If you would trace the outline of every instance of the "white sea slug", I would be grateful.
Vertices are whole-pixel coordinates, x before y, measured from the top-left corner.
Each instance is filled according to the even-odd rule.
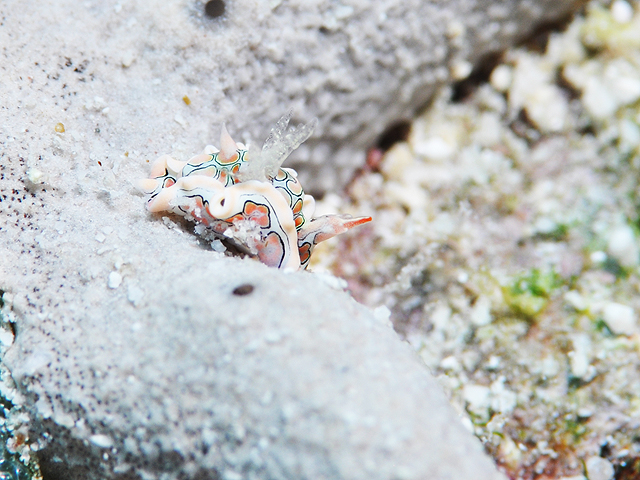
[[[232,238],[257,255],[262,262],[273,267],[298,269],[307,267],[315,245],[351,228],[371,221],[371,217],[352,217],[348,215],[327,215],[313,218],[315,203],[313,197],[305,194],[294,170],[280,167],[285,159],[312,134],[317,119],[296,128],[286,129],[292,114],[290,110],[273,127],[260,152],[249,152],[243,144],[234,142],[223,124],[219,150],[208,145],[203,153],[192,158],[187,162],[178,161],[167,155],[160,157],[153,165],[150,178],[139,182],[140,189],[148,194],[147,209],[151,212],[169,211],[195,221],[209,231],[221,237]]]

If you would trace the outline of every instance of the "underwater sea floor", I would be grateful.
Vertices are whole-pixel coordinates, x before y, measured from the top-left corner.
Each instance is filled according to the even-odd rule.
[[[318,209],[374,216],[374,222],[348,235],[320,245],[312,261],[315,272],[330,272],[346,279],[354,296],[367,305],[389,307],[397,331],[408,340],[439,380],[464,421],[511,479],[629,480],[640,477],[640,253],[640,193],[637,186],[640,173],[640,6],[619,0],[612,3],[592,2],[559,33],[552,33],[504,54],[486,79],[473,78],[441,91],[424,114],[412,122],[410,136],[387,151],[372,150],[369,164],[350,184],[348,202],[337,196],[325,196]],[[28,420],[8,376],[1,373],[0,421],[3,450],[0,459],[0,480],[21,480],[40,478],[26,439]],[[12,342],[9,317],[0,320],[0,342],[5,349]]]
[[[374,221],[357,232],[318,248],[312,268],[346,278],[355,297],[371,306],[387,305],[397,331],[406,338],[440,381],[460,415],[511,479],[623,480],[640,478],[640,195],[640,5],[617,0],[611,4],[592,2],[560,32],[550,33],[505,53],[487,78],[474,78],[439,93],[428,110],[413,122],[409,136],[386,152],[372,150],[368,167],[355,177],[349,188],[349,201],[327,196],[320,208],[374,216]]]

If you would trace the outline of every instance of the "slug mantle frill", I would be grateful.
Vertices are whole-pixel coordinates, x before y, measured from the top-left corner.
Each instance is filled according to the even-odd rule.
[[[149,179],[139,181],[139,188],[148,195],[147,208],[150,212],[168,211],[185,217],[197,223],[196,231],[215,235],[220,238],[229,238],[242,245],[266,264],[274,267],[296,269],[307,267],[314,248],[318,243],[357,226],[371,221],[371,217],[352,217],[348,215],[327,215],[314,218],[315,202],[312,196],[305,194],[294,170],[280,167],[289,154],[309,137],[317,123],[316,119],[297,128],[287,128],[292,113],[290,112],[279,120],[273,128],[261,151],[251,153],[243,144],[234,142],[223,124],[219,149],[208,145],[203,153],[192,158],[187,162],[178,161],[167,155],[160,157],[153,165]]]

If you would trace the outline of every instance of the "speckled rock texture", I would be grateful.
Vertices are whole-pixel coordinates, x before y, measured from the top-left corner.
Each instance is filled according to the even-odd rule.
[[[195,247],[178,248],[172,253],[184,255],[182,260],[156,252],[154,261],[147,261],[141,251],[130,254],[125,282],[115,290],[108,289],[104,280],[71,287],[55,273],[51,281],[64,282],[51,302],[65,302],[56,307],[45,302],[40,314],[28,304],[17,309],[22,312],[17,340],[4,359],[33,406],[34,432],[48,432],[52,443],[40,453],[45,479],[183,479],[400,479],[501,478],[477,441],[464,428],[444,396],[408,344],[400,342],[390,324],[376,320],[370,311],[308,273],[287,274],[250,261],[231,259],[213,261]],[[64,247],[59,262],[75,263],[64,257],[85,251],[87,241]],[[125,297],[134,281],[144,295],[137,308]],[[74,265],[81,273],[88,267],[81,261]],[[147,246],[136,234],[129,240]]]
[[[319,117],[318,131],[296,156],[304,183],[317,192],[344,184],[364,161],[365,151],[385,128],[399,119],[408,118],[427,103],[437,85],[464,77],[487,54],[499,51],[531,32],[539,23],[556,19],[571,10],[575,0],[458,0],[438,3],[421,0],[372,2],[364,0],[345,1],[273,0],[267,1],[227,0],[224,14],[216,19],[207,17],[199,0],[158,1],[78,2],[65,0],[39,3],[37,9],[24,8],[22,2],[10,0],[0,4],[3,97],[14,120],[5,134],[15,135],[13,128],[34,122],[46,128],[30,128],[31,134],[49,133],[52,125],[60,121],[84,137],[75,148],[79,155],[93,154],[92,161],[108,158],[109,164],[125,152],[135,150],[147,159],[170,152],[183,161],[217,138],[220,124],[226,122],[231,132],[244,141],[262,142],[274,120],[292,106],[299,122]],[[55,144],[36,153],[45,157],[54,154]]]

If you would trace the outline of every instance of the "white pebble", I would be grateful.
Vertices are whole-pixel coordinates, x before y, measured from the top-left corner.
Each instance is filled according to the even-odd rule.
[[[112,289],[117,289],[120,285],[122,281],[122,276],[117,272],[114,271],[109,274],[108,281],[108,287]]]
[[[219,239],[215,239],[211,242],[211,246],[214,251],[222,253],[226,251],[226,247]]]
[[[27,177],[30,182],[35,185],[41,184],[45,182],[44,178],[45,176],[43,172],[38,169],[34,167],[27,169]]]
[[[476,301],[471,311],[470,316],[471,321],[474,325],[479,326],[484,326],[490,324],[492,320],[490,309],[491,307],[491,303],[489,299],[484,296],[480,296]]]
[[[484,366],[485,369],[490,370],[496,370],[500,368],[502,363],[500,357],[496,356],[490,356],[486,364]]]
[[[610,302],[605,305],[603,309],[603,319],[611,331],[616,334],[631,335],[636,331],[636,316],[634,310],[629,306],[614,302]]]
[[[487,387],[479,385],[468,384],[464,386],[463,393],[463,398],[469,405],[469,410],[475,413],[488,408],[491,406],[491,390]]]
[[[617,100],[612,92],[605,86],[601,80],[595,77],[589,77],[585,83],[582,99],[583,104],[589,113],[596,119],[606,119],[610,117],[615,113],[619,106]]]
[[[615,0],[611,6],[611,13],[614,20],[619,23],[626,23],[630,22],[633,18],[634,13],[633,8],[627,1],[623,0]]]
[[[443,161],[448,159],[454,152],[454,148],[441,137],[433,137],[416,144],[414,148],[415,153],[430,160],[437,161]]]
[[[109,448],[113,446],[113,441],[109,436],[101,434],[97,434],[89,437],[89,441],[95,445],[102,448]]]
[[[501,377],[492,383],[491,388],[492,397],[491,402],[491,407],[493,411],[504,413],[508,413],[513,411],[517,405],[517,394],[505,387],[504,382],[505,381],[504,377]]]
[[[456,372],[460,372],[462,368],[459,362],[456,357],[452,356],[448,356],[441,360],[440,365],[443,370]]]
[[[133,284],[130,284],[127,290],[127,298],[134,306],[138,306],[142,300],[144,296],[144,292],[137,286]]]
[[[471,73],[473,69],[473,65],[469,62],[465,60],[457,60],[452,63],[451,70],[451,75],[453,79],[457,81],[462,80],[468,77]]]
[[[451,38],[457,38],[462,36],[466,34],[466,29],[465,25],[461,22],[456,20],[453,20],[448,24],[447,29],[447,35]]]
[[[226,480],[243,480],[244,478],[242,475],[236,472],[231,470],[228,470],[223,473],[223,479]]]
[[[345,19],[349,17],[354,14],[354,9],[352,6],[346,5],[343,5],[336,7],[334,11],[334,14],[337,19],[341,20]]]
[[[557,375],[560,370],[560,364],[551,356],[546,356],[541,362],[540,367],[540,373],[546,377],[553,377]]]
[[[640,146],[640,127],[634,122],[628,119],[623,119],[620,123],[619,127],[621,147],[623,147],[627,150],[632,150]]]
[[[587,459],[586,464],[587,476],[588,480],[609,480],[613,479],[614,473],[614,469],[612,464],[607,460],[598,456],[594,456]]]
[[[638,266],[640,254],[634,233],[630,226],[626,225],[621,225],[617,227],[610,233],[608,241],[608,253],[612,256],[624,267],[628,268]]]
[[[571,372],[574,377],[586,380],[590,372],[590,364],[589,353],[591,350],[591,342],[587,334],[575,334],[572,340],[574,350],[569,353],[570,359]]]
[[[13,333],[10,329],[0,328],[0,344],[4,345],[5,346],[9,346],[13,344],[15,338]]]
[[[102,243],[106,240],[106,236],[104,234],[100,233],[99,233],[95,236],[95,240],[100,243]]]
[[[126,68],[130,67],[135,60],[136,59],[135,55],[132,51],[128,51],[123,54],[121,59],[121,63],[124,68]]]
[[[493,88],[499,92],[506,92],[511,85],[512,79],[512,69],[508,65],[502,64],[495,68],[492,72],[490,76],[490,83]]]
[[[574,290],[570,290],[564,294],[564,298],[572,307],[578,311],[583,311],[587,309],[587,304],[584,298],[578,291]]]
[[[569,110],[567,99],[558,86],[547,84],[543,84],[531,91],[527,97],[525,103],[527,114],[531,121],[540,129],[546,132],[559,132],[564,128]]]
[[[619,106],[634,104],[640,97],[640,79],[638,79],[638,72],[636,67],[626,60],[620,58],[611,61],[607,64],[604,70],[603,80],[614,96]]]

